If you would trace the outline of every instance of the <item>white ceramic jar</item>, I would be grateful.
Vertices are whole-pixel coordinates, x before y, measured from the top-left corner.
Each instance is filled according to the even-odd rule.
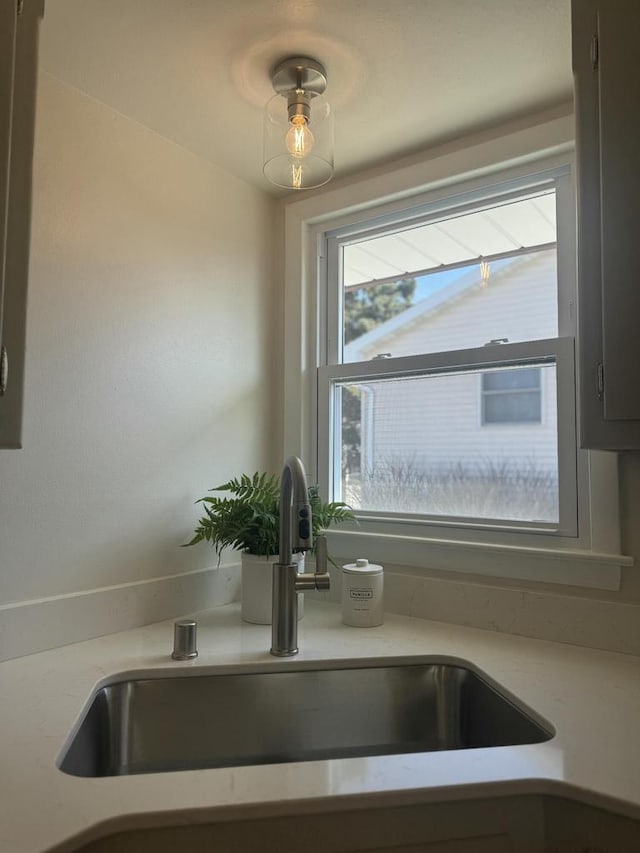
[[[347,625],[359,627],[374,627],[382,624],[384,619],[383,612],[383,566],[375,564],[370,564],[368,559],[360,558],[353,563],[342,566],[342,622]]]

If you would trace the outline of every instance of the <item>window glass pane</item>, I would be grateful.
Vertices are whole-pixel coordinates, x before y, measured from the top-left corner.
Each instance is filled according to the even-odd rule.
[[[503,369],[486,372],[482,374],[483,397],[482,402],[482,422],[486,425],[494,424],[541,423],[542,409],[540,374],[540,368],[517,368],[515,369]]]
[[[541,419],[541,404],[539,392],[515,392],[493,395],[485,395],[483,402],[483,424],[492,424],[507,423],[511,424],[522,423],[539,423]]]
[[[539,368],[530,368],[503,369],[485,372],[482,376],[483,382],[483,391],[487,392],[494,391],[507,391],[516,390],[539,389],[540,385],[540,375]]]
[[[343,326],[343,363],[369,360],[381,354],[402,356],[478,347],[493,341],[520,342],[558,336],[555,190],[536,196],[420,226],[414,226],[342,246]]]
[[[337,383],[335,400],[341,415],[334,447],[340,455],[340,497],[359,510],[454,517],[554,523],[558,521],[558,474],[555,364],[544,363],[534,368],[540,378],[540,392],[520,391],[483,395],[480,369],[452,373]],[[501,415],[500,428],[488,428],[483,422],[482,409],[484,397],[504,401],[493,404],[492,415]],[[526,369],[503,368],[484,375],[513,372],[531,376],[529,365]],[[538,421],[533,422],[530,414],[540,406]]]

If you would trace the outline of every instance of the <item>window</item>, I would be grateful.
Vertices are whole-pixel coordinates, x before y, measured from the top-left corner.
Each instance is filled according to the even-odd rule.
[[[529,158],[501,172],[493,160],[494,148],[470,146],[462,155],[455,153],[369,177],[285,204],[285,453],[298,452],[328,498],[346,500],[354,507],[359,523],[330,530],[329,547],[338,557],[371,555],[388,564],[609,589],[619,589],[620,567],[632,563],[620,554],[615,454],[580,451],[576,440],[575,293],[575,203],[569,155],[562,153],[537,164]],[[522,151],[522,135],[501,139],[499,153]],[[467,180],[459,176],[464,171],[477,175]]]
[[[573,324],[561,313],[574,282],[559,280],[557,212],[558,196],[568,191],[568,175],[561,170],[519,183],[495,184],[475,194],[412,209],[388,218],[375,218],[327,234],[327,363],[319,369],[320,410],[326,421],[328,439],[319,460],[332,499],[347,501],[366,522],[393,520],[425,525],[463,523],[496,530],[516,528],[571,536],[577,534],[577,494],[574,389]]]
[[[538,424],[542,422],[541,368],[525,368],[486,372],[482,374],[482,425],[503,424]]]

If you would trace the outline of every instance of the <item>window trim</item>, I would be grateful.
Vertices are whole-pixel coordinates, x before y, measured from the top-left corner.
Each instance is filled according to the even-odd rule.
[[[316,282],[326,273],[325,232],[357,223],[384,205],[387,212],[399,211],[428,197],[432,201],[452,195],[452,191],[481,189],[493,175],[509,173],[514,179],[573,163],[573,123],[571,114],[512,126],[501,132],[468,140],[466,146],[444,147],[381,172],[372,172],[308,195],[290,197],[283,202],[285,239],[284,365],[283,454],[297,453],[304,460],[311,477],[317,479],[317,399],[316,364],[326,362],[326,344],[317,320],[326,309],[326,293]],[[536,534],[518,534],[515,542],[499,532],[492,543],[478,541],[474,529],[456,530],[454,540],[449,529],[434,530],[431,537],[408,535],[405,529],[395,529],[383,536],[361,526],[357,530],[337,529],[330,532],[330,544],[337,556],[368,550],[390,564],[613,590],[619,588],[622,567],[634,564],[631,558],[620,554],[616,454],[581,451],[579,515],[589,521],[582,540],[556,541],[553,547],[543,547]],[[565,253],[558,252],[558,266],[571,265],[576,246],[565,240]],[[573,196],[564,200],[559,222],[575,216]],[[575,320],[575,304],[570,296],[561,307]],[[584,489],[584,483],[595,484],[595,489]]]

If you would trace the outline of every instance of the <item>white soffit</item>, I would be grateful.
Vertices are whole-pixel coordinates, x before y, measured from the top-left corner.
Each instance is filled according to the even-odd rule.
[[[442,220],[363,240],[345,246],[343,250],[343,285],[350,288],[382,280],[396,279],[498,255],[504,255],[556,242],[555,191],[549,190],[529,198],[510,201],[490,208],[469,212]]]

